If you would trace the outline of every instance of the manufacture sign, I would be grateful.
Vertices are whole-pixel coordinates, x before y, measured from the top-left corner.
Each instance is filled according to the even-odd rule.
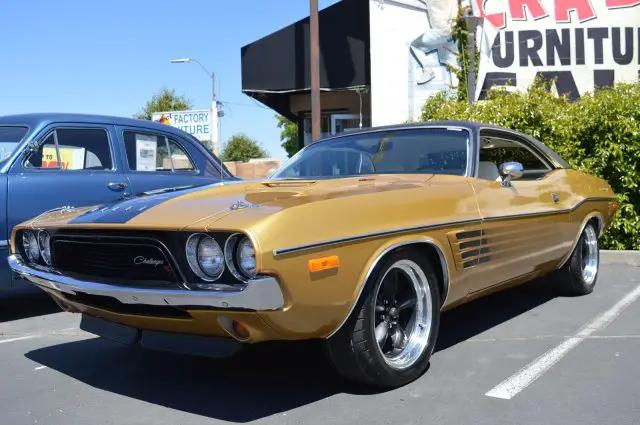
[[[192,135],[202,141],[211,141],[211,111],[206,109],[201,110],[177,111],[153,113],[152,116],[152,120],[178,128]]]
[[[568,95],[572,100],[598,87],[612,86],[616,83],[636,81],[639,75],[640,63],[640,0],[472,0],[474,15],[485,18],[479,33],[480,55],[479,73],[475,99],[486,98],[486,91],[493,86],[500,86],[518,90],[526,90],[536,77],[555,82],[555,89],[559,95]]]

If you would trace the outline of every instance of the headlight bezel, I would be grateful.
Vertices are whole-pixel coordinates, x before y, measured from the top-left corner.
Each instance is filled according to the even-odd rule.
[[[46,266],[52,266],[51,241],[51,237],[49,233],[45,230],[40,230],[37,234],[37,239],[40,255],[40,259],[44,262]],[[41,239],[46,237],[46,243]]]
[[[235,257],[238,267],[240,273],[247,279],[253,279],[257,274],[257,263],[255,246],[249,237],[245,235],[242,239],[240,239],[235,249]],[[241,256],[242,252],[243,244],[248,244],[250,248],[253,253],[253,272],[248,272],[246,268],[242,266],[242,261]]]
[[[226,265],[233,277],[241,282],[246,283],[257,276],[257,258],[256,261],[256,265],[253,274],[246,273],[240,265],[240,262],[238,258],[240,243],[246,240],[250,243],[254,251],[254,257],[256,252],[254,242],[244,233],[234,233],[227,238],[224,249]]]
[[[226,263],[224,257],[224,252],[218,241],[212,236],[205,233],[194,233],[189,236],[185,244],[185,254],[188,266],[195,275],[205,283],[210,283],[215,282],[221,278],[225,271],[226,267]],[[221,255],[221,266],[220,271],[216,274],[209,274],[202,265],[200,258],[200,248],[203,241],[207,241],[209,240],[214,243]]]
[[[40,260],[40,251],[38,241],[38,237],[36,232],[32,230],[24,230],[21,235],[22,245],[22,250],[24,253],[27,261],[34,264],[38,264]],[[32,246],[36,247],[35,248],[35,256],[33,256],[34,250],[33,252]]]
[[[185,235],[184,244],[184,261],[190,276],[187,276],[187,286],[193,289],[202,290],[208,290],[226,288],[242,288],[251,281],[259,277],[257,266],[258,261],[255,257],[255,266],[254,270],[246,269],[241,267],[239,254],[239,245],[241,241],[247,241],[253,250],[254,255],[256,255],[256,246],[253,240],[248,234],[239,231],[231,232],[220,231],[200,232],[195,232]],[[194,258],[194,240],[200,241],[203,236],[211,238],[217,242],[222,251],[224,266],[224,271],[215,279],[201,273],[200,265],[194,270],[195,263]]]

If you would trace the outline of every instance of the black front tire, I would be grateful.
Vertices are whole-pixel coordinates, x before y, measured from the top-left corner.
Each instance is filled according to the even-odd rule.
[[[328,356],[337,372],[351,381],[387,389],[403,386],[413,381],[423,374],[428,367],[435,345],[438,333],[440,316],[439,278],[427,260],[415,250],[403,250],[393,253],[384,259],[367,281],[360,298],[351,315],[338,332],[326,341]],[[385,360],[377,342],[375,333],[376,295],[388,270],[400,260],[407,260],[417,264],[426,277],[432,302],[430,312],[431,326],[428,335],[428,339],[416,361],[408,367],[401,369],[391,367]]]

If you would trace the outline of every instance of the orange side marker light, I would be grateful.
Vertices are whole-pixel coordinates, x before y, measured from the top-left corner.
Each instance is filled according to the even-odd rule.
[[[331,256],[314,259],[309,260],[308,265],[308,269],[310,273],[337,268],[339,267],[339,257],[335,255]]]

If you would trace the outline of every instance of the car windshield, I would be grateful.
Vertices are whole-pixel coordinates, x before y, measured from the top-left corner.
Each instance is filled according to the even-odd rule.
[[[16,126],[0,126],[0,162],[5,161],[16,149],[28,131],[28,127]]]
[[[464,130],[437,128],[418,128],[414,129],[402,129],[354,134],[315,143],[294,155],[272,178],[279,179],[328,178],[372,174],[446,174],[463,176],[466,172],[469,150],[469,132]]]

